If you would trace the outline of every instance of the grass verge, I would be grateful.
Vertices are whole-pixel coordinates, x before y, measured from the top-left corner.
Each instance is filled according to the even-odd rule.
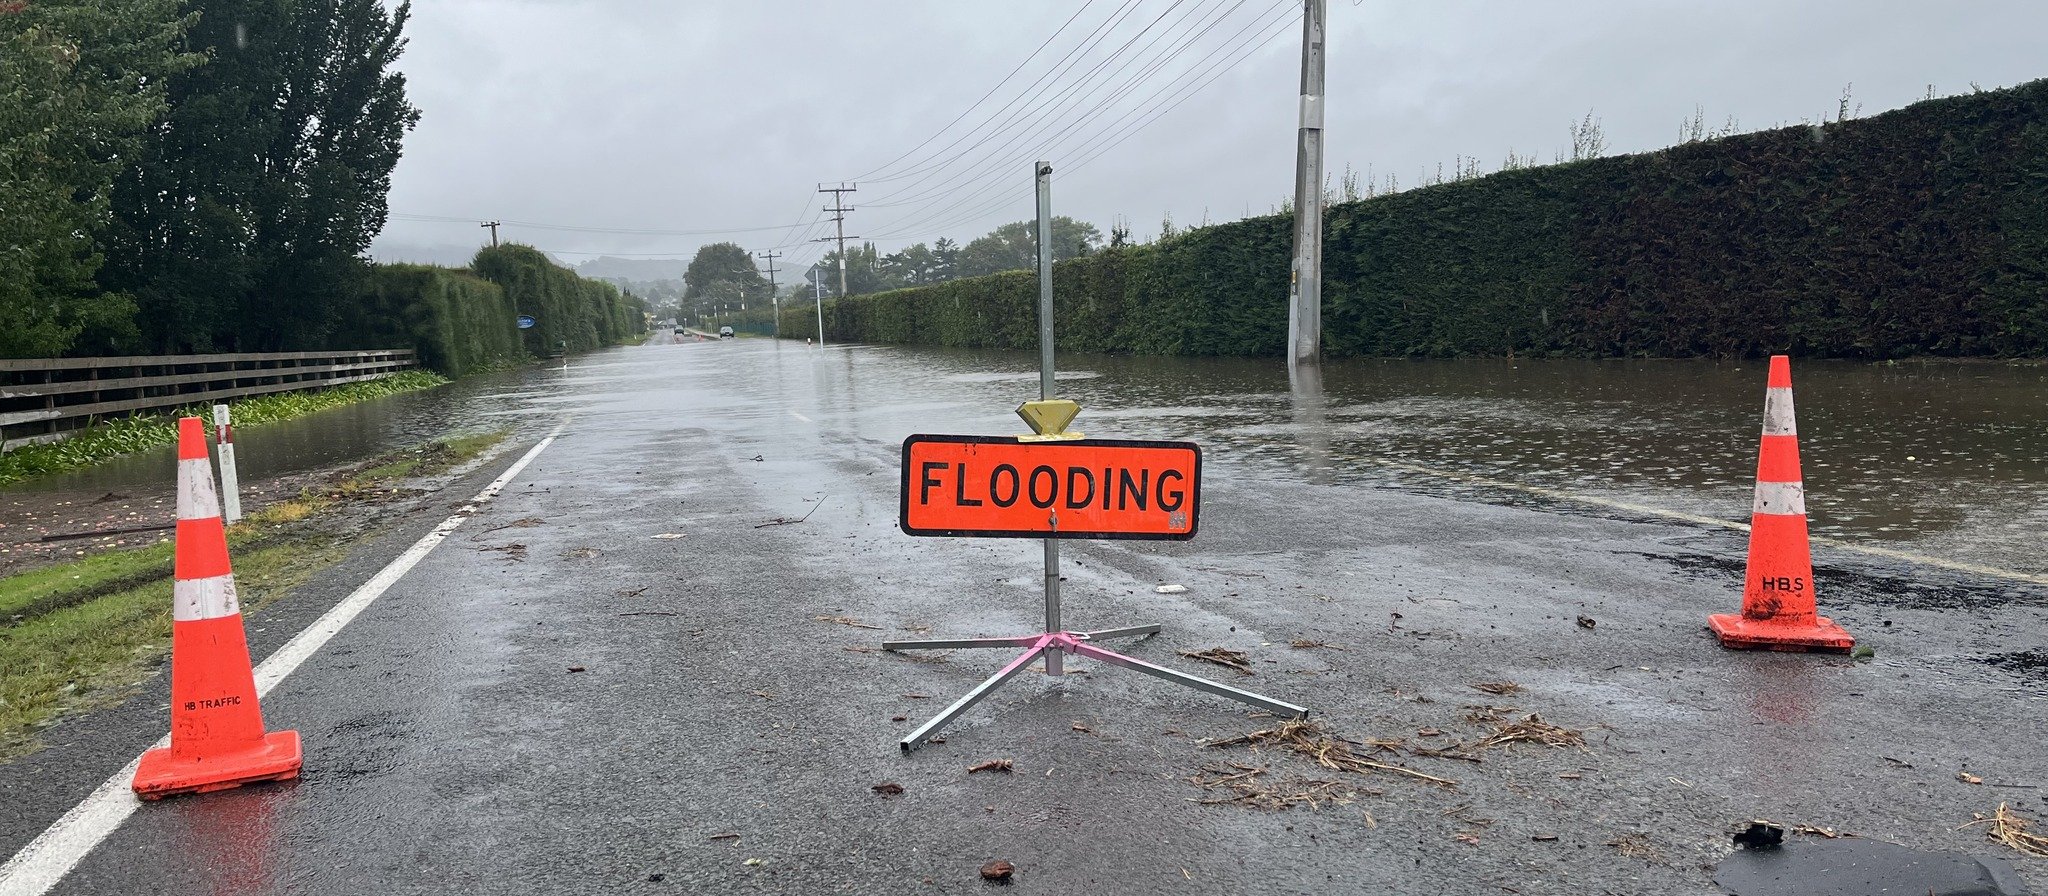
[[[188,406],[154,414],[111,419],[95,425],[62,441],[25,446],[0,454],[0,486],[27,479],[82,468],[116,456],[176,442],[176,419],[182,416],[199,416],[211,420],[211,403]],[[384,396],[435,387],[451,381],[430,371],[410,370],[382,379],[348,384],[315,391],[278,393],[229,402],[235,425],[246,427],[304,416],[322,410]]]
[[[0,762],[38,750],[37,732],[65,715],[121,702],[149,678],[168,650],[171,630],[172,544],[166,541],[141,548],[109,551],[0,578]],[[481,455],[507,437],[503,431],[439,441],[373,460],[357,471],[338,474],[330,484],[264,508],[229,529],[229,542],[244,614],[280,598],[347,554],[353,545],[376,534],[354,520],[325,525],[350,503],[378,503],[396,492],[399,480],[441,474]]]

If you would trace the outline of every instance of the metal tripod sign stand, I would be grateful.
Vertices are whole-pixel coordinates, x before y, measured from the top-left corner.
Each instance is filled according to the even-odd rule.
[[[905,754],[916,749],[990,693],[1043,656],[1047,676],[1062,676],[1064,656],[1073,654],[1139,672],[1290,718],[1306,717],[1306,708],[1160,666],[1097,646],[1103,640],[1159,634],[1159,624],[1090,631],[1068,631],[1062,625],[1058,544],[1062,538],[1190,539],[1199,527],[1200,451],[1192,443],[1091,439],[1066,429],[1080,409],[1073,401],[1055,398],[1049,161],[1034,163],[1038,219],[1041,360],[1040,397],[1017,409],[1035,434],[1013,437],[914,435],[905,440],[900,525],[910,535],[1043,538],[1046,621],[1043,633],[1021,636],[883,642],[886,651],[1018,647],[1026,651],[899,742]]]

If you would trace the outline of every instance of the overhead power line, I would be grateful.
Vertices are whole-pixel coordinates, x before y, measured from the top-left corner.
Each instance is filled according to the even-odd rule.
[[[1271,6],[1210,48],[1193,65],[1134,102],[1123,102],[1137,91],[1142,79],[1162,69],[1171,58],[1186,52],[1221,25],[1225,18],[1213,18],[1149,63],[1088,114],[1064,126],[1044,142],[1009,147],[1012,156],[1042,146],[1038,154],[1077,159],[1061,167],[1069,173],[1098,158],[1189,99],[1267,45],[1300,19],[1300,5],[1289,0]],[[999,194],[987,202],[982,199],[1006,187],[1009,164],[998,164],[966,178],[953,177],[954,188],[928,200],[874,232],[881,239],[930,234],[979,217],[1015,198]],[[1109,117],[1085,136],[1076,134],[1090,119]]]

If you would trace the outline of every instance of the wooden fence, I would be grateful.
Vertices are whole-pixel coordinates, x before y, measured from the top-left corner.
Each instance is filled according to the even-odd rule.
[[[419,365],[415,351],[409,349],[56,359],[0,360],[0,446],[10,448],[20,444],[60,439],[97,419],[264,394],[309,389],[387,377]]]

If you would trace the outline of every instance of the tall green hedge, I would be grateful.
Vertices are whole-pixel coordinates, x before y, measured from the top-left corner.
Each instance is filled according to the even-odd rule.
[[[554,264],[542,253],[528,246],[508,244],[479,250],[471,267],[482,278],[502,287],[518,313],[535,317],[536,327],[523,331],[524,349],[535,356],[545,356],[566,347],[567,352],[583,351],[617,343],[644,330],[643,306],[638,300],[622,295],[613,284],[580,278],[574,272]]]
[[[418,347],[422,365],[454,377],[525,358],[516,327],[516,312],[505,290],[466,271],[420,265],[373,265],[360,304],[350,311],[364,318],[342,328],[342,332],[358,334],[364,348],[409,344]]]
[[[1814,357],[2037,356],[2048,354],[2048,79],[2005,90],[1927,101],[1867,119],[1775,129],[1641,154],[1512,171],[1331,207],[1325,221],[1324,344],[1330,355],[1427,356],[1538,354],[1581,356],[1737,356],[1787,350]],[[1202,355],[1278,355],[1284,347],[1292,216],[1268,216],[1195,230],[1151,245],[1108,251],[1057,265],[1054,278],[1061,346],[1067,350]],[[1027,348],[1036,345],[1035,275],[1016,272],[832,301],[826,327],[833,340]]]

